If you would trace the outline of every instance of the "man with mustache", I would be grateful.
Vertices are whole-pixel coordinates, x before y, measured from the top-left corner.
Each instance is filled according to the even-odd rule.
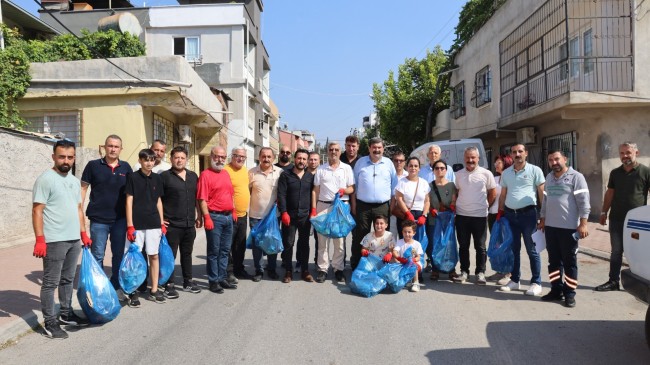
[[[320,166],[320,156],[318,152],[313,151],[309,153],[307,166],[306,171],[310,172],[315,176],[317,168]],[[318,236],[315,230],[316,229],[312,229],[312,233],[314,238],[315,243],[314,258],[314,264],[317,264],[318,244]],[[294,272],[302,272],[300,261],[296,263],[296,268]],[[296,256],[300,257],[301,253],[301,249],[299,245],[296,251]]]
[[[609,226],[611,249],[609,278],[607,282],[596,287],[595,291],[605,291],[620,290],[619,282],[623,251],[623,228],[626,215],[629,210],[647,204],[648,192],[650,188],[650,169],[636,161],[639,151],[636,143],[626,141],[619,146],[619,155],[622,165],[613,170],[610,174],[600,216],[600,224],[605,225],[609,217]],[[611,207],[611,212],[608,216]]]
[[[248,225],[248,210],[250,202],[249,180],[248,171],[245,165],[247,154],[246,149],[240,145],[232,149],[231,156],[231,162],[224,167],[229,174],[234,190],[234,202],[237,213],[237,221],[233,228],[233,232],[231,252],[229,257],[228,278],[227,280],[231,283],[237,284],[239,279],[251,279],[251,276],[245,269],[244,261],[246,248],[246,237]]]
[[[289,170],[293,168],[293,164],[291,162],[291,152],[290,148],[286,146],[282,146],[280,149],[279,153],[278,162],[274,165],[284,170]]]
[[[578,239],[573,236],[577,233],[581,239],[588,237],[587,220],[590,212],[589,193],[587,184],[583,175],[567,165],[567,157],[562,150],[550,151],[547,158],[549,166],[552,170],[546,178],[538,228],[545,232],[549,262],[548,268],[551,291],[542,297],[542,301],[560,301],[564,299],[565,305],[570,308],[576,305],[575,298],[578,272],[577,263]],[[564,273],[564,283],[561,277]]]
[[[172,166],[167,162],[163,161],[166,151],[166,143],[159,139],[155,139],[150,147],[151,150],[154,151],[155,157],[154,168],[153,166],[152,172],[159,174],[170,169]],[[133,168],[134,172],[140,169],[140,164],[136,163]]]
[[[75,145],[73,141],[61,140],[54,145],[52,157],[54,166],[40,175],[35,182],[33,189],[33,206],[32,215],[33,227],[36,238],[33,255],[43,260],[43,275],[40,296],[44,321],[45,335],[50,338],[61,339],[68,338],[68,334],[60,328],[60,324],[78,326],[88,325],[87,321],[78,317],[74,312],[71,305],[73,288],[78,258],[81,251],[80,238],[83,246],[90,246],[92,242],[86,233],[82,205],[80,181],[73,175],[69,173],[75,161]],[[60,310],[58,318],[55,312],[54,292],[58,287]]]

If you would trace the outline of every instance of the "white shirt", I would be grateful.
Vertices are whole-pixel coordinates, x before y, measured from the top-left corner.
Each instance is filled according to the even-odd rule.
[[[430,191],[430,186],[425,179],[418,177],[419,181],[411,181],[407,178],[403,178],[399,180],[395,190],[403,194],[403,200],[409,210],[418,210],[422,211],[424,207],[424,202],[427,195]],[[413,201],[413,207],[410,206]],[[416,185],[417,187],[417,193],[416,190]]]
[[[422,256],[424,254],[421,245],[418,241],[414,240],[413,240],[409,243],[405,243],[403,239],[399,239],[396,244],[395,246],[395,250],[400,257],[404,257],[407,250],[415,249],[418,255]]]
[[[385,231],[381,237],[376,237],[374,231],[367,234],[363,239],[361,243],[361,246],[366,249],[372,254],[379,257],[382,257],[389,252],[390,247],[395,245],[395,240],[393,235],[390,231]]]
[[[497,214],[498,212],[498,203],[502,188],[500,184],[501,178],[501,176],[495,176],[494,179],[495,179],[496,187],[496,195],[495,202],[489,208],[489,213],[492,214]]]
[[[320,191],[317,199],[323,201],[332,201],[339,189],[354,185],[354,177],[352,169],[349,164],[341,163],[335,168],[332,168],[329,163],[325,163],[317,168],[314,180],[314,186],[320,186]],[[350,197],[346,194],[340,199],[347,201]]]
[[[456,202],[456,214],[471,217],[487,217],[488,213],[487,191],[496,188],[496,184],[493,174],[487,169],[478,166],[471,172],[465,168],[456,172],[455,184],[458,190],[458,196]]]

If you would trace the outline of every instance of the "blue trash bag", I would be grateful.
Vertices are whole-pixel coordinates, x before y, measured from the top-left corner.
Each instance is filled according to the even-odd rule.
[[[379,272],[368,272],[360,270],[359,267],[353,272],[349,286],[352,292],[370,298],[376,295],[386,288],[387,282],[377,274]]]
[[[497,272],[502,273],[509,273],[513,270],[514,260],[514,255],[512,251],[513,235],[508,221],[504,216],[499,220],[494,223],[487,252],[492,269]]]
[[[406,264],[396,263],[386,264],[383,268],[378,271],[377,275],[385,280],[388,286],[395,293],[399,292],[409,282],[413,279],[417,272],[417,266],[410,261]]]
[[[359,262],[355,271],[359,271],[368,273],[377,271],[382,268],[384,264],[381,258],[370,253],[367,257],[362,257]]]
[[[458,262],[458,250],[456,242],[455,228],[454,226],[455,214],[450,211],[445,211],[437,214],[435,218],[434,235],[432,240],[434,245],[432,251],[433,261],[438,270],[445,272],[449,272],[455,269]]]
[[[339,238],[346,237],[355,228],[356,223],[350,212],[350,207],[341,200],[338,193],[336,194],[329,213],[318,215],[310,219],[311,222],[317,232],[327,237],[334,238]]]
[[[159,247],[159,278],[158,285],[165,285],[173,274],[175,266],[175,261],[172,250],[167,240],[165,235],[162,235]]]
[[[84,313],[90,322],[94,324],[100,324],[109,322],[116,318],[120,312],[121,306],[116,292],[106,275],[95,259],[92,255],[89,248],[84,247],[82,251],[82,259],[77,288],[77,295],[78,301]]]
[[[120,265],[119,276],[119,282],[125,294],[131,294],[145,281],[147,273],[147,263],[139,248],[136,244],[131,243],[127,251],[124,255]]]
[[[414,236],[413,239],[419,242],[422,248],[423,252],[426,252],[427,247],[429,243],[428,236],[427,238],[426,231],[426,225],[418,225]]]
[[[277,204],[275,204],[268,214],[252,228],[246,242],[246,248],[251,249],[254,247],[260,248],[264,253],[268,255],[280,253],[284,250],[280,228],[277,217]]]

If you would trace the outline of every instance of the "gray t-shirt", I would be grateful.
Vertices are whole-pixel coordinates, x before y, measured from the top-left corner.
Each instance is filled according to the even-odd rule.
[[[444,208],[444,210],[449,210],[452,201],[452,197],[457,194],[457,190],[455,185],[452,181],[442,186],[436,186],[440,195],[441,201],[437,197],[434,186],[435,180],[429,184],[431,189],[429,193],[430,203],[430,207],[439,211],[440,211],[441,204]],[[433,217],[429,216],[428,221],[429,224],[434,224],[435,220]],[[424,212],[427,214],[429,212]]]
[[[540,213],[540,217],[545,219],[545,225],[550,227],[570,229],[576,229],[579,224],[580,218],[588,218],[590,211],[590,197],[587,182],[582,174],[569,167],[569,169],[561,177],[556,178],[553,172],[549,173],[546,178],[544,189],[544,196],[542,202],[542,207]]]
[[[63,241],[80,240],[79,206],[81,199],[80,180],[70,173],[64,176],[50,169],[40,175],[34,183],[33,192],[33,203],[45,204],[43,215],[43,227],[46,243]]]

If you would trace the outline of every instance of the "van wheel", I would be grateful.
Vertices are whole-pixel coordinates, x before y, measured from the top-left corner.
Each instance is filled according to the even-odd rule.
[[[646,313],[645,324],[645,335],[647,344],[650,349],[650,306],[649,306]]]

